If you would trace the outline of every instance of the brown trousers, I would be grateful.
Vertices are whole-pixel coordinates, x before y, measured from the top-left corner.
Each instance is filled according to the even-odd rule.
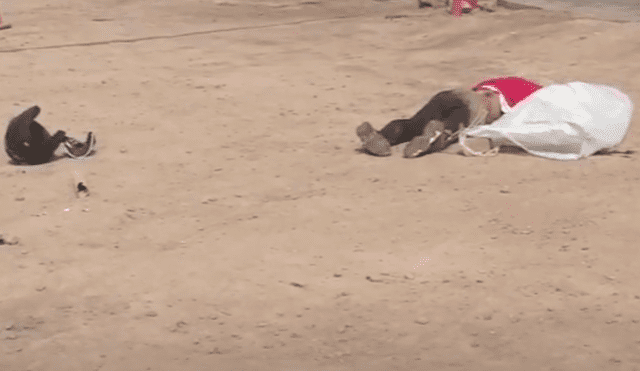
[[[419,111],[412,118],[393,120],[383,128],[379,132],[392,146],[409,141],[414,138],[422,135],[428,123],[433,120],[441,121],[445,126],[447,132],[454,134],[467,127],[487,124],[487,110],[482,100],[482,96],[473,91],[465,89],[456,89],[439,92]]]

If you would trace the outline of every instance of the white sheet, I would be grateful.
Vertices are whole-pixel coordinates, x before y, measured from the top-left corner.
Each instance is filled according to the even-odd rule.
[[[630,125],[633,105],[628,96],[616,89],[609,86],[575,82],[561,85],[553,85],[540,89],[490,125],[468,128],[460,137],[460,143],[464,145],[465,136],[489,138],[496,145],[508,145],[517,146],[534,155],[559,160],[574,160],[582,158],[604,149],[612,149],[621,143],[628,131]]]

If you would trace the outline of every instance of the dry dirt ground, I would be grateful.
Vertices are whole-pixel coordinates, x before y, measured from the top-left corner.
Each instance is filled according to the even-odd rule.
[[[62,159],[40,167],[17,167],[0,158],[0,225],[7,241],[0,248],[0,369],[6,371],[87,370],[640,370],[639,154],[598,156],[573,163],[504,153],[487,159],[438,153],[413,160],[403,159],[399,148],[390,158],[377,158],[360,153],[355,127],[366,119],[379,128],[391,119],[413,115],[434,93],[497,75],[523,75],[546,84],[576,80],[608,84],[625,91],[636,103],[640,97],[639,25],[571,18],[542,11],[505,9],[453,19],[442,9],[418,9],[413,2],[356,0],[308,2],[280,1],[139,1],[3,1],[4,19],[14,27],[0,32],[0,115],[4,121],[36,102],[44,110],[38,120],[51,130],[62,129],[81,137],[88,129],[97,133],[99,152],[86,162]],[[88,198],[75,198],[72,172],[83,174],[91,192]],[[637,114],[621,150],[639,149]]]

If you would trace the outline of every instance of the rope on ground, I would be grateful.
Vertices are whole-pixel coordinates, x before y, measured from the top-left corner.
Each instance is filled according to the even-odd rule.
[[[453,135],[459,135],[458,139],[459,143],[462,147],[466,155],[478,156],[485,157],[489,157],[497,155],[501,147],[497,146],[485,152],[475,151],[470,148],[464,141],[468,138],[467,134],[469,130],[477,126],[482,125],[485,123],[488,112],[485,108],[479,110],[469,126],[465,128],[462,128]]]
[[[29,47],[8,49],[0,49],[0,53],[14,53],[26,51],[57,49],[73,47],[87,47],[105,45],[120,43],[130,43],[187,37],[201,35],[239,31],[272,28],[283,26],[287,26],[305,24],[343,19],[355,18],[367,15],[368,14],[357,14],[355,15],[339,16],[335,17],[316,19],[310,19],[255,26],[246,26],[196,31],[167,35],[159,35],[125,39],[113,39],[98,41],[78,43],[61,44],[44,46]]]

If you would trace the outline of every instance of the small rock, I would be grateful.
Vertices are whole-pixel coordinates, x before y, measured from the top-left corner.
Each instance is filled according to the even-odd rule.
[[[420,317],[414,321],[416,323],[421,325],[425,325],[429,323],[429,320],[423,317]]]
[[[0,245],[15,245],[19,244],[19,239],[15,236],[13,236],[5,234],[0,234]]]
[[[21,196],[17,197],[13,200],[18,201],[24,201],[25,199],[25,197]]]
[[[150,311],[145,313],[145,316],[150,317],[156,317],[158,315],[157,312],[153,311]]]
[[[341,334],[345,333],[348,328],[351,327],[350,325],[346,324],[344,325],[340,327],[339,327],[337,332]]]

